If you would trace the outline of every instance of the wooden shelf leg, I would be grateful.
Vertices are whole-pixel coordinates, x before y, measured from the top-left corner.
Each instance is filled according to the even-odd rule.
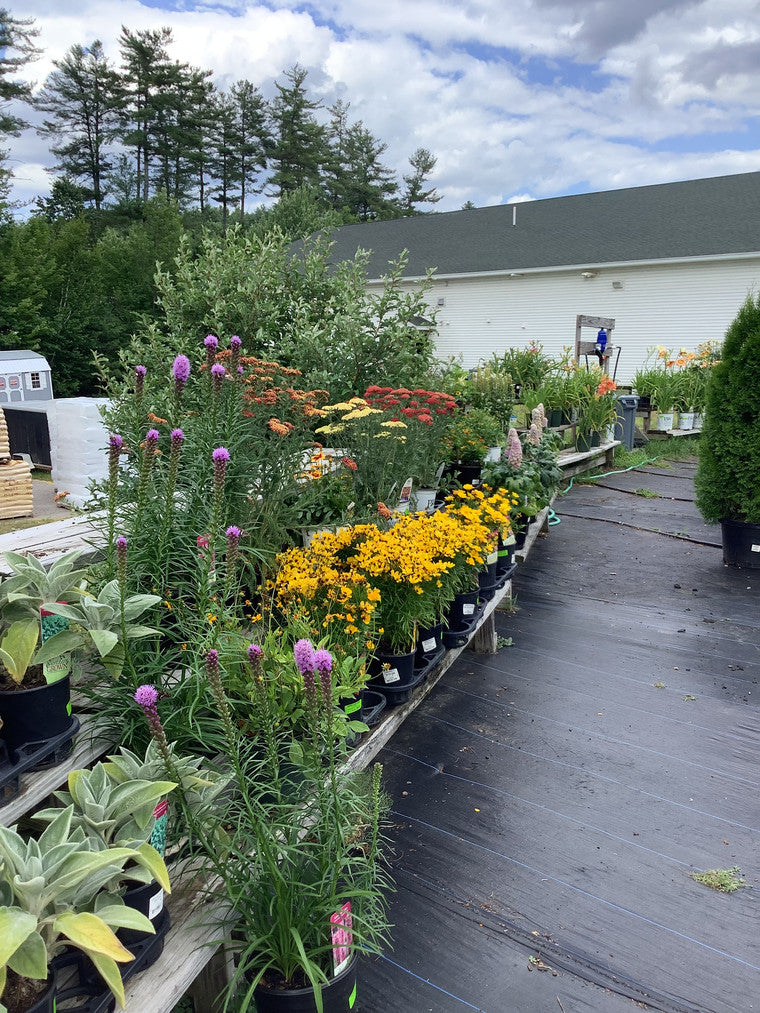
[[[495,625],[495,614],[491,613],[477,630],[471,640],[469,646],[475,653],[488,654],[497,654],[497,635]]]
[[[214,954],[190,987],[187,993],[192,1000],[195,1013],[222,1013],[223,1007],[223,994],[227,987],[234,971],[232,957],[225,946],[221,946]]]

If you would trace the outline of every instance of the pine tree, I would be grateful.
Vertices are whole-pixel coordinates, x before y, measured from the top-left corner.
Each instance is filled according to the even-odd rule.
[[[259,90],[246,80],[240,80],[231,88],[231,97],[235,105],[238,139],[238,169],[237,174],[240,186],[240,210],[241,216],[245,214],[247,197],[251,194],[259,194],[264,190],[265,182],[262,177],[267,165],[267,156],[273,145],[273,140],[268,121],[269,112],[265,101]]]
[[[82,183],[85,196],[99,211],[106,195],[107,176],[112,166],[107,154],[108,143],[113,139],[117,120],[116,105],[117,77],[104,54],[101,42],[97,40],[87,49],[78,44],[71,47],[64,58],[54,64],[57,69],[50,74],[36,104],[47,116],[37,133],[60,140],[50,148],[57,159],[55,171],[74,182]]]
[[[269,158],[274,171],[269,182],[279,196],[304,186],[316,188],[320,186],[323,167],[328,157],[325,128],[317,122],[313,114],[315,110],[322,108],[321,102],[309,100],[304,83],[308,72],[297,64],[284,73],[289,85],[274,81],[278,92],[273,102],[271,111],[275,141]]]
[[[35,46],[33,40],[40,34],[32,19],[20,19],[13,17],[7,9],[0,7],[0,144],[7,136],[18,136],[28,124],[26,120],[8,109],[8,104],[13,101],[31,102],[31,84],[15,79],[18,72],[30,62],[37,58],[41,51]],[[7,150],[0,148],[0,213],[5,208],[12,174],[7,165]]]
[[[434,187],[424,188],[425,183],[435,167],[437,159],[428,149],[418,148],[409,160],[414,172],[402,177],[407,186],[402,198],[402,203],[405,215],[413,215],[422,213],[416,205],[427,203],[436,203],[443,198]]]

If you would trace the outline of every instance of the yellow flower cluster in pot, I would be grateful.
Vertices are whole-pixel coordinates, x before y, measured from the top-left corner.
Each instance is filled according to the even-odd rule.
[[[414,649],[418,626],[434,625],[456,593],[477,586],[477,573],[495,547],[498,535],[510,532],[509,513],[515,499],[506,490],[478,490],[467,487],[450,496],[445,510],[430,515],[424,512],[402,515],[386,530],[371,524],[356,525],[316,536],[308,548],[292,548],[278,557],[279,569],[273,581],[275,604],[283,610],[294,608],[341,641],[353,639],[354,648],[375,649],[378,634],[390,653],[406,653]]]

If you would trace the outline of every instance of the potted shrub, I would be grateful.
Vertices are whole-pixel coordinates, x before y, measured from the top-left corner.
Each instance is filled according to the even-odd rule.
[[[462,483],[479,479],[481,469],[490,448],[500,443],[502,438],[500,422],[484,409],[473,408],[466,411],[460,411],[452,418],[442,441],[442,453],[448,464],[448,472]]]
[[[223,685],[218,651],[210,649],[205,658],[206,677],[225,729],[223,761],[232,774],[230,806],[217,813],[217,823],[224,826],[225,848],[214,846],[209,820],[198,823],[189,812],[193,841],[204,843],[204,861],[218,876],[230,905],[230,918],[224,926],[237,957],[230,993],[237,993],[237,1009],[320,1011],[333,1008],[330,1004],[336,992],[342,996],[344,1010],[356,988],[356,953],[376,951],[387,939],[387,897],[391,884],[382,860],[384,814],[388,806],[381,788],[381,769],[377,764],[371,774],[359,774],[339,767],[334,753],[332,655],[304,638],[296,643],[287,666],[301,677],[309,718],[309,736],[301,743],[284,742],[276,709],[267,702],[261,670],[262,650],[252,643],[245,652],[250,670],[252,699],[264,722],[264,749],[252,750],[232,712]],[[283,750],[289,747],[288,763],[282,762]],[[151,718],[151,730],[156,734],[156,721]]]
[[[577,438],[576,443],[578,450],[587,451],[591,447],[600,445],[602,435],[609,425],[613,425],[617,417],[614,393],[616,389],[616,383],[608,376],[597,371],[590,371],[590,379],[585,386],[585,394],[581,404],[577,428]]]
[[[87,570],[76,566],[82,554],[79,549],[64,555],[46,569],[35,556],[8,552],[3,557],[14,572],[0,583],[0,719],[4,723],[3,736],[10,751],[15,752],[30,743],[50,741],[76,729],[70,710],[70,676],[72,660],[70,647],[48,650],[45,645],[67,624],[51,615],[51,603],[75,602],[83,592],[82,584]]]
[[[695,481],[697,505],[706,521],[721,524],[724,563],[741,567],[760,568],[760,416],[757,409],[757,393],[760,388],[760,299],[748,298],[727,330],[721,359],[712,369],[699,448],[699,463]]]
[[[120,965],[134,958],[116,936],[114,929],[126,928],[153,933],[153,926],[145,916],[125,906],[121,898],[103,894],[103,887],[138,855],[132,848],[111,848],[94,852],[80,830],[72,827],[73,807],[63,808],[38,839],[24,839],[14,828],[0,827],[0,1008],[13,997],[14,1008],[22,1012],[33,1007],[44,1013],[55,1010],[53,958],[70,947],[83,951],[123,1008],[125,1001]],[[35,1006],[44,992],[50,993],[50,1005]]]

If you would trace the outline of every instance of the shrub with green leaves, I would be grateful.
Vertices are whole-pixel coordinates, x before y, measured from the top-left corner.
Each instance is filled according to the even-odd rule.
[[[699,464],[695,480],[697,505],[706,521],[736,520],[760,524],[760,407],[757,400],[760,387],[760,296],[748,297],[727,331],[721,361],[714,365],[708,388],[705,414],[699,448]]]

